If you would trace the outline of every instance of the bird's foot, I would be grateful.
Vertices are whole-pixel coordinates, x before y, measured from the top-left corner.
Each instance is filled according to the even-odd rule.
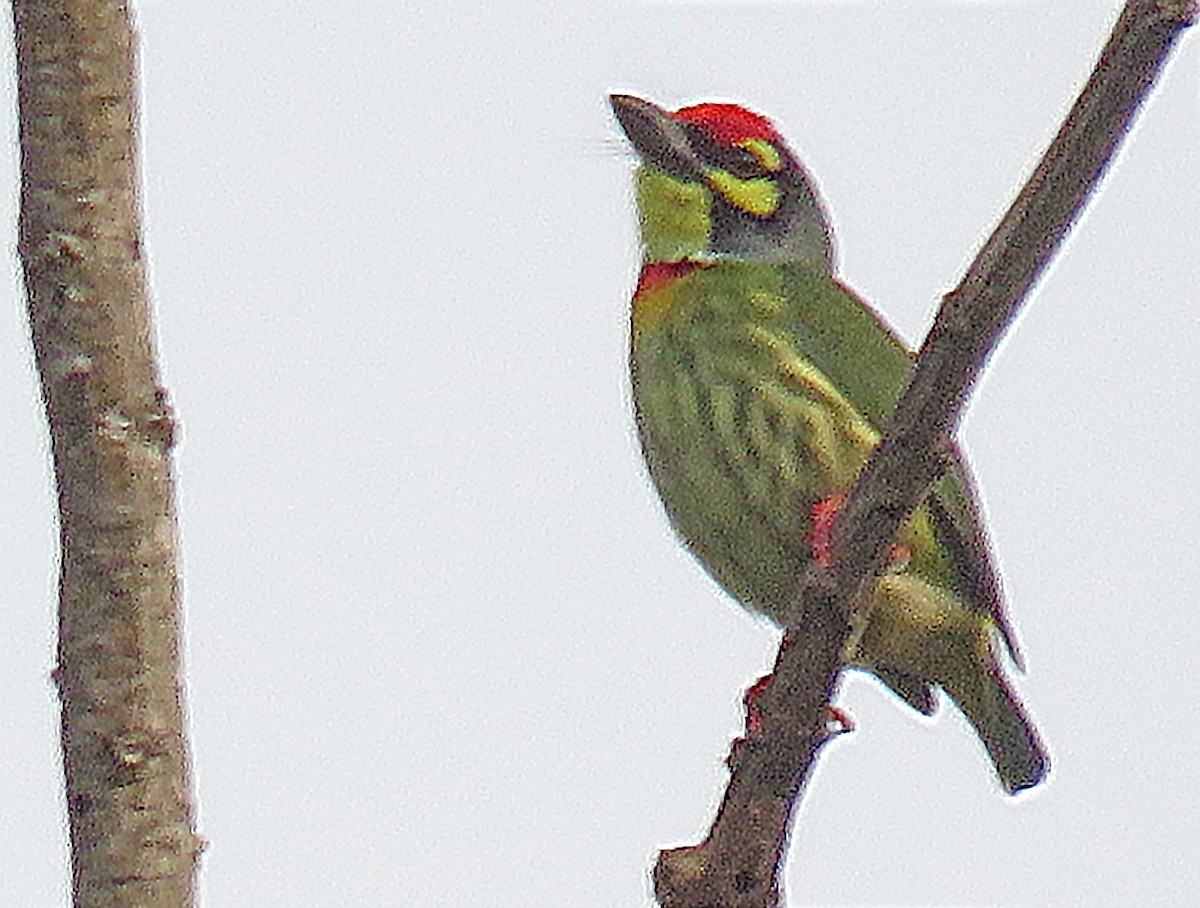
[[[846,494],[839,492],[817,502],[811,509],[811,518],[812,524],[809,540],[814,560],[823,568],[831,568],[833,563],[833,528],[838,512],[846,499]]]
[[[735,765],[748,742],[762,733],[764,724],[762,711],[758,703],[762,695],[774,680],[774,673],[761,676],[747,690],[743,699],[746,717],[745,726],[745,734],[733,741],[727,763],[732,769]],[[854,731],[856,726],[852,717],[843,710],[832,704],[826,704],[824,708],[823,730],[826,742],[839,735]]]
[[[811,509],[811,528],[809,539],[813,559],[820,567],[828,569],[833,566],[833,529],[837,516],[847,497],[846,493],[836,493],[817,502]],[[898,543],[889,550],[888,566],[893,569],[902,569],[907,566],[910,556],[909,547]]]

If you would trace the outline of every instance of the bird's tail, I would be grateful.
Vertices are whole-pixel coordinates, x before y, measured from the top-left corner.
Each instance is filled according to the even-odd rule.
[[[987,615],[973,609],[949,591],[910,574],[895,573],[881,577],[868,622],[851,662],[872,671],[915,708],[931,714],[932,700],[911,695],[926,685],[940,686],[959,707],[978,734],[992,761],[1002,786],[1011,794],[1038,785],[1050,767],[1047,754],[1032,724],[1003,673],[994,621]],[[906,684],[896,685],[896,679],[906,680]]]
[[[1043,779],[1049,769],[1049,759],[1037,733],[993,656],[986,660],[975,660],[961,667],[968,670],[952,672],[950,677],[939,679],[941,686],[961,710],[976,731],[988,753],[1003,787],[1010,794],[1035,786]]]

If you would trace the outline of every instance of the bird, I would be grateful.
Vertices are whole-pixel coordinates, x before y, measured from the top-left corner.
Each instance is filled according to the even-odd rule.
[[[800,579],[813,565],[830,566],[832,520],[876,444],[912,374],[915,358],[875,310],[837,277],[831,225],[814,180],[769,119],[738,104],[708,101],[671,110],[630,94],[611,94],[608,101],[637,159],[634,188],[643,258],[630,309],[630,373],[636,427],[648,472],[675,532],[711,577],[744,608],[784,626],[797,606]],[[867,598],[865,622],[842,652],[843,667],[867,671],[922,715],[936,713],[939,689],[960,709],[982,742],[1002,788],[1011,795],[1039,784],[1050,769],[1047,751],[1009,679],[1008,667],[1024,670],[968,466],[956,443],[945,440],[946,468],[895,538],[887,565]]]

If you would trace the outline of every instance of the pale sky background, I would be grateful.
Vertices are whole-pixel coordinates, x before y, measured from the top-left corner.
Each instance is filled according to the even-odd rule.
[[[638,264],[628,156],[604,101],[608,90],[633,91],[670,106],[713,97],[742,101],[773,117],[817,178],[833,217],[843,275],[914,343],[1052,134],[1087,73],[1120,5],[1117,0],[657,5],[148,0],[137,5],[143,43],[146,216],[163,374],[183,425],[178,453],[190,709],[205,908],[634,906],[649,904],[648,870],[658,848],[697,840],[726,780],[722,761],[741,721],[741,691],[771,663],[778,634],[734,607],[674,541],[643,472],[632,429],[625,367],[626,307]],[[1189,35],[1098,195],[987,372],[960,433],[977,472],[1029,671],[1019,684],[1054,756],[1044,788],[1012,801],[999,793],[980,748],[955,712],[924,721],[863,676],[847,679],[840,702],[860,728],[827,748],[796,824],[786,878],[793,905],[1178,905],[1200,890],[1198,443],[1200,384],[1200,34]],[[11,40],[6,38],[2,217],[11,270],[0,323],[1,550],[0,906],[64,907],[68,881],[54,693],[55,529],[47,450],[15,264],[15,135]]]

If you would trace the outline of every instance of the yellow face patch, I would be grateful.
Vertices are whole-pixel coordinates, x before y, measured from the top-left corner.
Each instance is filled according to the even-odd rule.
[[[708,248],[711,225],[709,210],[712,203],[711,190],[703,184],[683,181],[653,169],[643,167],[638,170],[636,178],[636,193],[641,222],[642,241],[647,261],[657,262],[682,260],[703,254]]]
[[[776,147],[766,140],[758,138],[749,138],[735,143],[736,147],[742,148],[751,154],[763,169],[769,172],[778,172],[782,166],[782,158]]]
[[[706,171],[707,181],[713,190],[718,193],[732,205],[757,217],[767,217],[775,212],[780,202],[780,191],[774,180],[764,177],[741,179],[724,170],[714,169]]]

